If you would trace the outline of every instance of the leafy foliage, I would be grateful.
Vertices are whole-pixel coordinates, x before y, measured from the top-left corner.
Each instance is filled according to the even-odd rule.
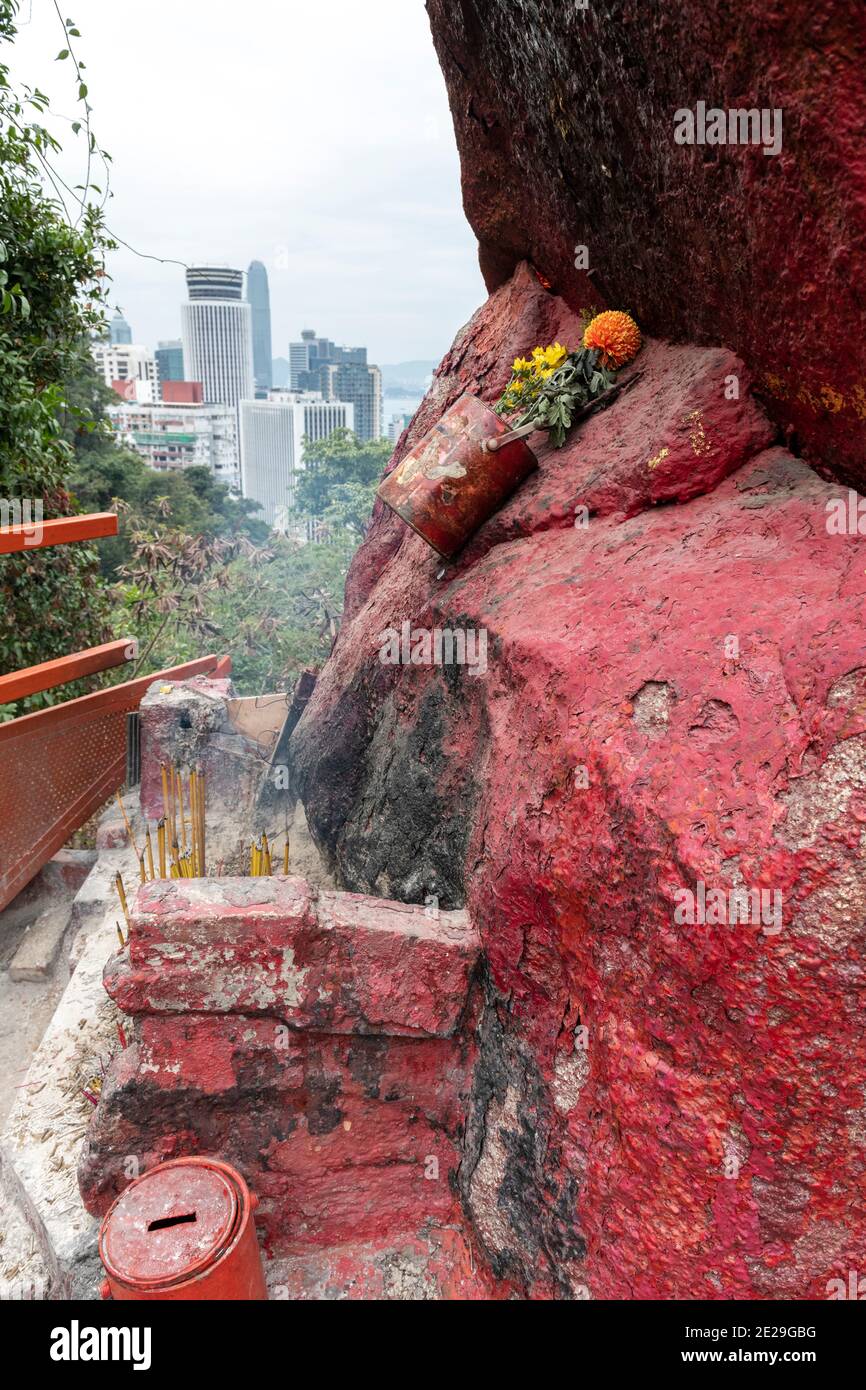
[[[41,501],[45,519],[71,514],[76,509],[65,483],[74,449],[61,421],[64,414],[74,419],[65,386],[80,353],[82,340],[102,325],[105,300],[104,254],[114,245],[105,230],[101,207],[89,200],[89,177],[80,199],[75,224],[68,219],[50,161],[59,146],[42,123],[48,100],[35,88],[12,89],[7,64],[0,62],[0,431],[0,497],[8,502]],[[52,658],[106,638],[106,608],[95,580],[98,559],[92,546],[76,545],[0,558],[0,672]],[[0,45],[15,38],[16,0],[0,0]],[[31,709],[59,697],[35,696],[22,707]],[[88,165],[96,147],[88,133]],[[90,127],[86,108],[78,128]],[[80,688],[66,687],[65,695],[80,693]],[[47,194],[46,184],[54,186],[57,196]]]
[[[194,535],[172,524],[167,503],[163,503],[161,521],[154,528],[123,506],[124,526],[130,537],[133,558],[119,570],[120,579],[115,589],[114,627],[138,636],[141,651],[136,673],[143,674],[198,657],[208,650],[231,652],[235,685],[245,694],[291,687],[303,667],[326,660],[341,615],[342,591],[352,546],[302,544],[277,536],[265,547],[255,547],[246,536],[210,537]]]
[[[109,510],[118,498],[126,503],[143,528],[150,521],[169,518],[174,528],[210,538],[242,536],[261,545],[267,541],[269,527],[254,514],[261,509],[255,501],[235,497],[202,466],[157,474],[137,453],[118,444],[106,416],[106,407],[116,398],[98,376],[89,353],[85,352],[73,379],[67,383],[67,397],[93,423],[90,430],[76,429],[73,438],[74,455],[69,473],[69,487],[77,503],[86,511]],[[117,536],[97,542],[104,577],[115,580],[120,567],[131,562],[133,543],[125,520]]]
[[[356,543],[366,534],[377,486],[392,450],[388,440],[362,441],[349,429],[339,429],[322,441],[304,440],[305,470],[299,475],[295,499],[295,517],[303,522],[314,521],[318,534],[337,538],[347,531]]]
[[[512,378],[496,408],[498,414],[520,413],[511,423],[515,426],[532,423],[538,428],[548,430],[554,447],[561,447],[578,416],[600,401],[616,380],[616,373],[602,365],[599,351],[582,348],[570,353],[558,343],[547,349],[534,349],[532,360],[520,359],[515,360]]]
[[[72,20],[59,19],[65,38],[56,60],[71,67],[81,115],[70,128],[84,143],[85,182],[71,190],[52,165],[59,146],[43,123],[48,99],[35,88],[12,89],[7,66],[0,61],[0,500],[42,502],[44,519],[116,506],[121,514],[121,536],[90,545],[75,544],[0,558],[0,673],[47,660],[120,635],[138,637],[140,675],[215,650],[231,652],[239,689],[256,693],[291,685],[301,668],[326,659],[340,620],[343,584],[352,551],[365,533],[377,484],[390,450],[387,442],[361,443],[349,430],[305,447],[308,469],[297,486],[296,518],[328,544],[301,544],[270,536],[253,502],[235,498],[203,468],[157,475],[140,457],[117,445],[105,413],[111,395],[98,378],[87,346],[93,334],[104,334],[108,284],[103,258],[116,246],[104,223],[103,209],[108,193],[92,179],[98,163],[108,172],[109,158],[93,136],[84,66],[73,49],[80,35]],[[93,679],[0,708],[0,719],[81,694]],[[14,41],[17,0],[0,0],[0,45]],[[96,678],[96,683],[129,677],[129,669]]]

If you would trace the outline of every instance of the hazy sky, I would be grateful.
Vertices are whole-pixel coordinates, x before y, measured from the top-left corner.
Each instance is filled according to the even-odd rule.
[[[62,17],[74,19],[83,36],[74,42],[85,63],[96,136],[114,158],[108,218],[112,229],[139,251],[188,262],[229,264],[245,269],[253,257],[266,263],[270,280],[274,356],[286,356],[288,343],[305,326],[346,344],[367,344],[374,362],[440,357],[484,296],[474,240],[461,208],[458,160],[444,86],[422,0],[150,0],[145,6],[97,0],[61,0]],[[115,296],[132,325],[135,341],[151,344],[180,334],[179,306],[185,295],[182,267],[141,260],[122,248],[111,260]],[[65,42],[54,0],[21,0],[20,34],[12,59],[13,75],[42,86],[63,116],[77,116],[70,63],[52,61]],[[82,182],[82,148],[61,123],[57,132],[79,157],[62,165],[69,184]]]

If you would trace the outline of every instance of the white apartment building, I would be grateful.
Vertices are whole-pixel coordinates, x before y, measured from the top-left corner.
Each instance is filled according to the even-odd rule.
[[[150,394],[153,400],[159,400],[159,378],[155,355],[143,345],[115,343],[106,340],[93,342],[91,348],[93,359],[107,386],[111,387],[114,382],[147,382],[151,388]]]
[[[240,492],[240,479],[237,414],[232,407],[202,404],[147,404],[124,402],[109,408],[108,415],[113,428],[122,442],[141,455],[151,468],[159,472],[202,466],[208,468],[216,479],[235,492]]]
[[[185,380],[202,382],[205,403],[226,405],[237,408],[240,402],[253,397],[254,389],[252,334],[252,313],[250,304],[241,300],[196,299],[181,305],[181,318]]]
[[[240,406],[240,429],[243,495],[258,502],[263,510],[263,519],[273,528],[283,525],[285,512],[293,503],[294,477],[304,466],[302,442],[305,436],[314,441],[326,438],[337,429],[354,427],[354,409],[350,403],[324,401],[318,393],[290,391],[272,391],[269,400],[244,400]]]

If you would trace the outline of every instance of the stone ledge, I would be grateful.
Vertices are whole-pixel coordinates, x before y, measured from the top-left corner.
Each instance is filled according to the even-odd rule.
[[[481,946],[466,912],[429,913],[425,908],[352,894],[314,891],[302,878],[207,879],[151,883],[140,886],[132,908],[129,954],[115,954],[105,969],[105,986],[120,1008],[130,1014],[260,1014],[318,1032],[424,1037],[451,1036],[465,1009]]]

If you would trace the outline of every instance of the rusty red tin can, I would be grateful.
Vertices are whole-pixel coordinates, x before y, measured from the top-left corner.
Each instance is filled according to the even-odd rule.
[[[160,1164],[132,1182],[114,1202],[100,1228],[99,1253],[107,1275],[102,1287],[102,1295],[117,1300],[267,1300],[267,1291],[253,1217],[257,1201],[236,1169],[216,1159],[191,1157]]]
[[[495,447],[499,436],[512,434],[507,424],[478,398],[466,392],[441,418],[438,422],[381,483],[377,495],[440,555],[451,560],[480,527],[509,497],[529,473],[538,466],[536,456],[521,437]],[[487,441],[494,441],[492,450],[486,447]]]

